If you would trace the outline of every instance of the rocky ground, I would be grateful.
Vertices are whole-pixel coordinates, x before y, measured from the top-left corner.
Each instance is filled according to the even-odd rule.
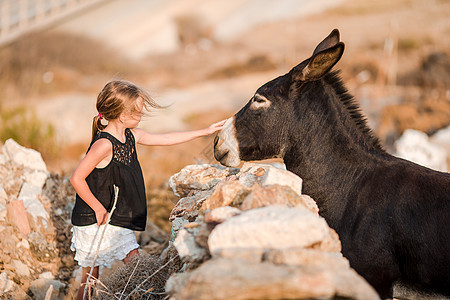
[[[11,139],[3,145],[0,155],[0,246],[0,281],[1,299],[42,299],[51,294],[51,299],[72,299],[79,285],[80,277],[79,269],[74,259],[74,253],[70,250],[71,230],[70,214],[75,201],[75,193],[67,177],[62,177],[48,171],[40,153],[35,150],[24,148]],[[169,235],[149,220],[146,231],[139,233],[137,237],[143,252],[151,254],[159,254],[169,239]],[[112,270],[104,269],[101,274],[106,274]],[[116,268],[121,266],[117,263]]]

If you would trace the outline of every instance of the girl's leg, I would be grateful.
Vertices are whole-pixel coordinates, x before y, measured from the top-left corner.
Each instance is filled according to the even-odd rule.
[[[87,279],[90,272],[91,267],[83,267],[82,270],[82,276],[81,283],[80,287],[78,291],[77,300],[83,300],[84,289],[85,289]],[[97,266],[98,267],[94,267],[92,274],[93,277],[98,278],[99,274],[99,267]],[[90,299],[92,297],[89,297],[89,291],[86,291],[86,299]]]
[[[136,256],[139,255],[138,248],[131,250],[123,260],[124,263],[127,264]]]

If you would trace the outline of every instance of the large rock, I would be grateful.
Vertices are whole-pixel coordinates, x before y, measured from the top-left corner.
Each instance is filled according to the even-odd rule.
[[[200,300],[229,299],[237,300],[243,299],[333,299],[340,297],[347,299],[359,299],[363,300],[380,299],[375,291],[361,278],[338,259],[336,268],[324,265],[334,260],[329,258],[323,263],[318,262],[318,266],[305,265],[301,267],[281,264],[277,265],[269,262],[257,262],[239,259],[216,258],[206,262],[192,272],[180,274],[171,277],[166,285],[166,289],[174,299],[196,299]],[[346,274],[343,278],[340,273]],[[342,270],[337,273],[335,269]]]
[[[41,154],[35,150],[26,148],[22,146],[17,143],[12,139],[8,139],[5,143],[2,149],[3,153],[10,160],[17,164],[33,170],[41,171],[46,173],[47,171],[46,165],[42,158]]]
[[[209,165],[185,168],[172,179],[172,187],[176,193],[183,196],[172,211],[171,215],[174,244],[184,264],[183,273],[172,276],[166,285],[166,289],[174,299],[309,299],[313,298],[328,299],[342,298],[349,299],[378,299],[378,295],[368,283],[350,268],[348,261],[341,255],[341,245],[337,234],[318,213],[318,207],[311,197],[301,194],[302,180],[294,174],[267,164],[246,163],[237,173],[235,169],[231,172]],[[216,170],[223,170],[218,172],[219,180],[214,180]]]
[[[447,152],[445,148],[429,141],[427,134],[416,130],[408,129],[403,134],[394,144],[396,152],[395,155],[404,159],[412,161],[416,163],[438,171],[447,172]]]
[[[27,212],[32,218],[30,221],[34,230],[39,231],[45,232],[49,225],[50,219],[49,215],[42,203],[39,199],[42,191],[40,187],[25,182],[22,187],[19,195],[18,199],[23,201],[25,208]]]
[[[173,222],[177,218],[191,219],[193,221],[198,215],[204,201],[211,195],[212,191],[202,191],[196,193],[191,196],[185,197],[180,199],[174,207],[170,213],[169,220]]]
[[[208,253],[206,249],[200,247],[195,241],[195,236],[190,232],[186,228],[179,231],[177,236],[173,244],[176,248],[181,259],[184,260],[188,259],[191,262],[199,262],[204,260],[208,255]]]
[[[327,239],[330,235],[330,230],[325,220],[315,214],[300,206],[292,208],[284,206],[268,206],[247,211],[239,215],[231,218],[216,226],[210,235],[208,241],[209,249],[212,255],[220,255],[221,251],[233,249],[282,249],[311,247]]]
[[[263,185],[268,185],[275,184],[284,185],[289,187],[299,195],[301,195],[302,189],[302,179],[298,176],[290,171],[284,170],[279,169],[274,167],[270,167],[265,173],[261,183]]]
[[[315,213],[318,213],[318,209],[317,205],[313,199],[306,195],[300,195],[293,191],[291,187],[284,185],[274,184],[265,186],[255,185],[247,196],[242,203],[243,204],[239,207],[243,210],[247,210],[260,207],[279,204],[286,205],[290,207],[293,207],[297,205],[302,205],[310,210]]]
[[[172,189],[175,195],[182,197],[188,196],[190,192],[209,190],[222,180],[231,175],[236,175],[239,171],[239,169],[225,167],[217,165],[204,164],[202,165],[191,165],[187,166],[180,171],[169,178],[169,185]]]
[[[42,234],[37,232],[31,232],[28,236],[28,241],[32,252],[39,261],[44,262],[50,262],[54,257],[58,255],[54,241],[48,242]]]
[[[9,222],[13,225],[17,227],[21,233],[22,232],[25,236],[27,235],[31,232],[30,225],[28,219],[26,210],[24,204],[22,200],[13,200],[8,203],[6,207],[7,209],[7,213]]]
[[[202,206],[202,210],[209,210],[225,206],[232,206],[236,207],[240,205],[243,201],[246,196],[250,193],[251,189],[245,186],[240,182],[236,179],[230,179],[232,180],[223,181],[217,184],[212,195],[203,202]]]
[[[237,208],[228,206],[223,206],[225,207],[220,207],[209,211],[205,213],[204,220],[207,223],[219,224],[222,223],[226,220],[237,215],[241,214],[241,210]]]

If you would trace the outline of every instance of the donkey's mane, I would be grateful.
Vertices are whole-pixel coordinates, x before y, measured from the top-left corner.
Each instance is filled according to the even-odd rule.
[[[357,127],[360,131],[367,139],[368,142],[376,149],[384,151],[384,150],[378,138],[374,134],[371,128],[367,124],[367,120],[362,111],[357,100],[350,94],[344,84],[340,75],[340,70],[329,73],[324,77],[325,81],[333,87],[342,104],[347,110],[354,121]]]

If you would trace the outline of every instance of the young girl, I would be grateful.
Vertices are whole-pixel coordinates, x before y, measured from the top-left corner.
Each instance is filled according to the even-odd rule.
[[[125,81],[112,81],[107,83],[97,98],[97,105],[98,115],[93,119],[92,140],[86,155],[77,167],[70,180],[77,193],[75,205],[72,214],[73,233],[72,244],[72,249],[76,251],[75,259],[82,267],[82,283],[78,293],[78,299],[82,299],[85,285],[98,245],[100,234],[98,228],[106,223],[114,201],[114,185],[120,188],[116,206],[102,240],[92,275],[97,279],[100,265],[108,266],[115,260],[123,260],[126,264],[133,256],[138,254],[138,245],[133,231],[144,231],[147,217],[145,187],[141,169],[137,157],[135,143],[146,145],[172,145],[189,141],[198,137],[209,135],[221,129],[225,121],[218,122],[204,129],[192,131],[158,134],[148,133],[137,127],[145,111],[151,107],[162,108],[150,98],[147,93],[135,85]],[[106,126],[102,124],[101,119],[108,122]]]

